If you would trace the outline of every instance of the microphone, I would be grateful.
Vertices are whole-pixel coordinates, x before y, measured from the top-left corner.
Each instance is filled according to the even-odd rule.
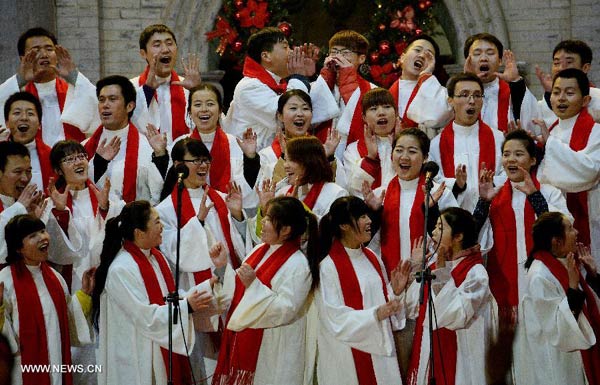
[[[183,163],[178,164],[180,165],[175,166],[175,172],[177,173],[178,183],[181,184],[183,180],[187,178],[189,175],[189,168]]]
[[[423,169],[425,172],[425,176],[426,184],[430,184],[435,176],[439,173],[439,168],[438,164],[432,161],[429,161],[424,164]]]

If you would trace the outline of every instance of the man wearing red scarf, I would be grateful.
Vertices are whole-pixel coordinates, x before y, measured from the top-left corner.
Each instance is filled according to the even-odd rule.
[[[185,78],[179,76],[175,70],[178,50],[176,38],[172,30],[168,26],[161,24],[154,24],[145,28],[139,36],[140,56],[146,61],[147,65],[143,73],[131,80],[137,90],[136,107],[132,120],[141,133],[146,133],[147,125],[151,124],[158,128],[161,133],[165,134],[169,145],[177,138],[190,132],[189,128],[186,123],[185,116],[187,108],[188,90],[200,84],[199,61],[197,55],[191,55],[187,63],[184,62]]]
[[[247,55],[244,62],[243,72],[244,77],[237,85],[234,92],[233,99],[223,125],[226,132],[241,138],[243,134],[250,127],[257,135],[257,151],[271,145],[275,136],[277,104],[280,95],[290,89],[301,89],[311,95],[313,106],[318,107],[313,110],[313,124],[330,119],[338,113],[335,101],[325,84],[311,86],[308,80],[316,71],[315,63],[318,58],[318,51],[312,45],[290,49],[286,37],[278,28],[269,27],[261,30],[252,35],[248,41]]]
[[[19,91],[27,91],[38,97],[42,105],[43,115],[41,123],[43,141],[51,146],[59,140],[72,139],[80,142],[85,139],[86,133],[90,133],[99,125],[99,119],[96,108],[95,87],[85,76],[78,71],[68,51],[63,47],[57,44],[57,39],[52,33],[42,28],[32,28],[23,33],[18,40],[18,50],[20,62],[17,74],[5,81],[0,87],[0,106],[12,94]],[[5,124],[0,116],[0,125]]]

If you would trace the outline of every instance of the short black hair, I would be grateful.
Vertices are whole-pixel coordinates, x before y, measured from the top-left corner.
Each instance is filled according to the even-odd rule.
[[[456,86],[459,82],[466,81],[470,81],[478,83],[483,94],[484,91],[484,87],[482,82],[480,78],[474,74],[462,72],[452,76],[448,81],[446,87],[448,92],[448,96],[453,99],[454,95]]]
[[[4,173],[9,156],[13,156],[30,157],[30,154],[27,148],[23,144],[11,141],[0,142],[0,171]]]
[[[507,133],[501,147],[502,153],[504,150],[504,148],[507,142],[511,140],[517,140],[522,142],[531,158],[536,158],[536,146],[535,142],[532,137],[528,133],[528,132],[522,129],[516,129],[518,130],[511,131]]]
[[[149,41],[153,34],[158,33],[169,33],[172,37],[176,45],[177,43],[175,35],[171,29],[167,26],[163,24],[154,24],[146,27],[141,33],[139,39],[139,48],[145,51],[147,46],[148,41]]]
[[[120,87],[123,98],[124,96],[125,106],[131,102],[136,102],[137,93],[134,87],[130,80],[123,76],[119,75],[113,75],[100,79],[96,84],[96,96],[99,97],[102,89],[107,86],[112,85],[117,85]],[[134,108],[129,114],[130,119],[135,109],[135,105]]]
[[[280,42],[286,41],[286,38],[282,31],[275,27],[268,27],[260,30],[250,36],[247,42],[247,55],[259,64],[261,63],[261,55],[263,51],[271,52],[276,44]]]
[[[433,53],[437,63],[437,60],[440,54],[440,51],[439,46],[435,40],[430,36],[426,34],[421,34],[419,35],[415,35],[409,39],[406,43],[406,47],[404,48],[403,52],[406,52],[411,45],[415,42],[419,40],[425,40],[432,44],[433,47],[435,52]]]
[[[51,40],[54,45],[57,45],[57,39],[55,35],[51,32],[43,28],[39,27],[29,29],[21,34],[18,40],[17,45],[18,52],[19,56],[25,56],[25,47],[27,39],[32,37],[43,36],[47,37]]]
[[[394,100],[393,96],[388,89],[378,87],[369,90],[363,95],[361,103],[363,116],[364,116],[369,108],[374,106],[389,105],[393,106],[397,113],[397,104]]]
[[[340,46],[345,47],[351,50],[360,55],[366,55],[368,50],[369,44],[368,39],[361,34],[353,30],[341,30],[336,33],[330,38],[329,43],[329,50],[334,46]]]
[[[487,33],[480,33],[471,36],[466,39],[463,50],[464,58],[468,58],[470,48],[475,42],[479,40],[483,40],[488,42],[496,46],[500,60],[503,56],[503,49],[504,51],[503,45],[498,38],[491,34]]]
[[[70,155],[82,153],[87,155],[87,152],[81,143],[73,140],[61,140],[54,144],[51,150],[50,155],[50,161],[51,165],[54,170],[60,170],[61,163],[64,158]]]
[[[582,71],[578,69],[573,68],[569,68],[560,71],[554,76],[552,84],[553,88],[557,78],[576,79],[577,82],[582,95],[585,96],[589,95],[590,89],[589,80],[586,74]]]
[[[478,243],[478,233],[476,223],[471,213],[468,211],[458,207],[451,207],[442,211],[440,215],[444,217],[445,220],[452,229],[451,236],[453,237],[460,234],[463,234],[462,245],[462,249],[467,249],[474,246]]]
[[[580,40],[563,40],[557,44],[553,51],[552,55],[553,57],[559,51],[563,51],[579,55],[581,59],[581,64],[592,63],[593,57],[592,49],[584,42]]]
[[[187,111],[189,112],[191,110],[192,100],[193,95],[198,91],[207,90],[215,94],[220,111],[223,111],[223,99],[221,94],[218,88],[214,85],[206,82],[202,82],[202,83],[195,87],[189,90],[188,101]]]
[[[404,136],[412,136],[419,142],[419,146],[424,158],[428,158],[430,147],[430,140],[426,133],[420,129],[416,127],[412,127],[407,129],[402,130],[394,139],[392,143],[392,152],[395,147],[399,139]]]
[[[282,94],[278,99],[277,113],[283,114],[283,109],[285,105],[288,101],[290,99],[294,96],[296,96],[303,100],[310,108],[312,112],[313,107],[312,104],[311,96],[301,89],[291,89]]]
[[[30,214],[22,214],[14,217],[9,221],[5,228],[5,238],[7,249],[6,263],[11,264],[20,260],[24,257],[17,251],[23,247],[23,241],[28,235],[47,228],[41,220]]]
[[[4,108],[4,118],[7,122],[12,104],[18,101],[25,101],[29,102],[33,104],[36,110],[38,118],[41,124],[42,118],[42,107],[40,102],[38,98],[32,94],[28,92],[24,91],[20,91],[13,94],[5,101]]]

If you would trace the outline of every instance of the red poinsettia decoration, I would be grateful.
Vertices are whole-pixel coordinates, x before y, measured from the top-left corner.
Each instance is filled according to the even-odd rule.
[[[259,29],[263,29],[268,21],[270,15],[267,10],[268,6],[268,2],[264,1],[248,0],[246,7],[242,8],[239,12],[239,16],[240,26],[244,28],[251,27],[255,27]]]
[[[371,75],[374,81],[382,87],[388,88],[392,85],[394,81],[398,79],[399,75],[395,71],[392,63],[389,62],[381,66],[379,65],[370,65]]]
[[[217,52],[221,55],[224,53],[228,45],[231,45],[235,43],[238,36],[238,32],[229,24],[227,20],[221,17],[218,17],[215,27],[217,28],[214,31],[208,32],[206,34],[208,40],[212,40],[216,38],[220,38],[219,48],[217,48]]]
[[[390,28],[396,28],[405,33],[410,32],[416,28],[415,19],[415,11],[412,6],[408,5],[402,11],[398,10],[396,12],[392,17],[392,20],[390,24]]]

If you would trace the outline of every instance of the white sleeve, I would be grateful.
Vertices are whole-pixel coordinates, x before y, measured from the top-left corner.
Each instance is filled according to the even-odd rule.
[[[7,255],[7,248],[5,240],[5,232],[4,234],[6,224],[15,216],[23,214],[27,214],[27,209],[20,202],[16,202],[9,207],[5,208],[5,210],[0,213],[0,263],[5,263]]]
[[[310,95],[313,107],[313,115],[311,123],[316,124],[330,120],[338,116],[340,112],[337,102],[332,92],[324,79],[319,75],[316,80],[311,84]]]
[[[432,75],[422,83],[419,90],[410,105],[406,113],[407,117],[413,121],[423,125],[428,128],[436,127],[443,127],[453,117],[453,112],[447,100],[448,96],[446,88],[441,85],[436,77]]]
[[[20,91],[19,87],[17,82],[16,75],[13,75],[0,85],[0,106],[4,106],[7,99],[13,94]],[[3,112],[0,116],[0,126],[6,126]]]
[[[98,100],[96,96],[96,87],[80,72],[78,72],[76,83],[74,86],[69,84],[68,90],[65,102],[65,106],[61,116],[61,122],[70,124],[79,128],[83,133],[90,134],[100,126],[100,119],[98,111]]]

